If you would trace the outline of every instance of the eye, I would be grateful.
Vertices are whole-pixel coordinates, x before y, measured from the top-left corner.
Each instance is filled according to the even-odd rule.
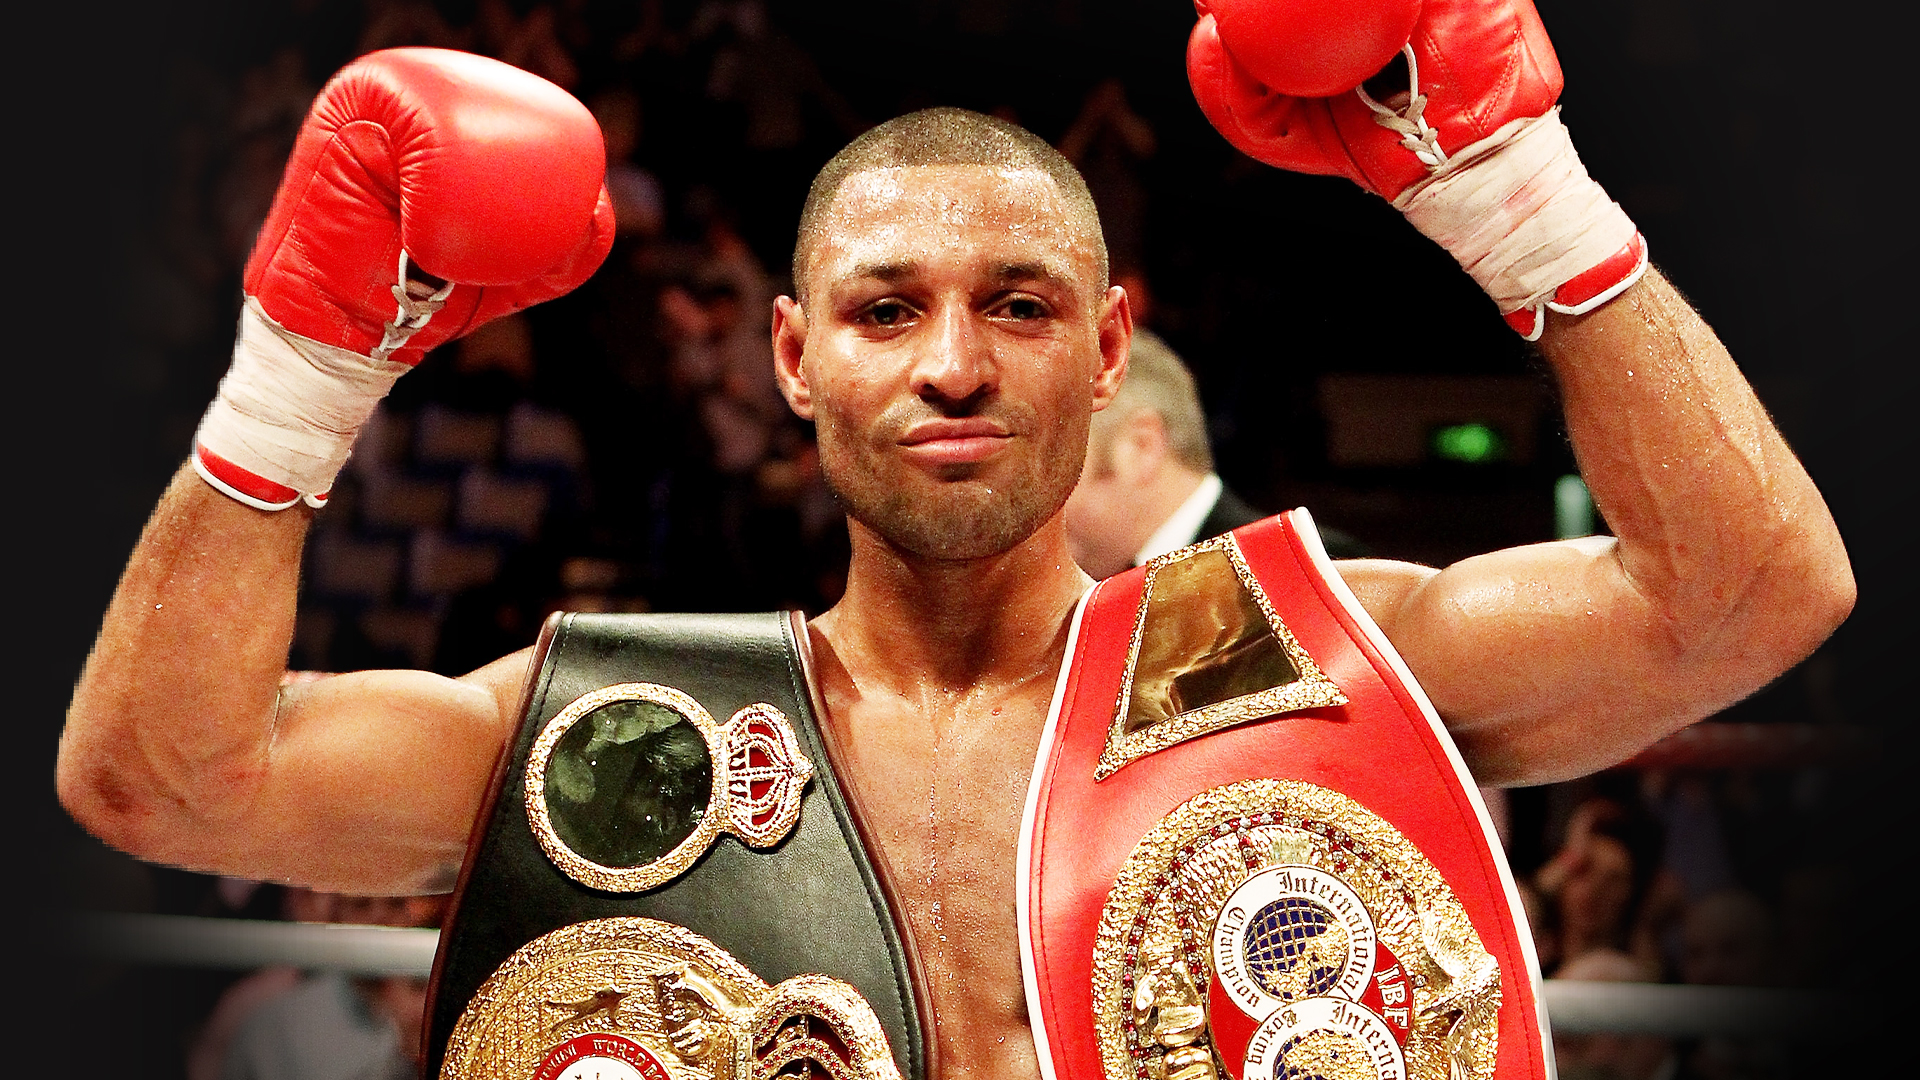
[[[999,307],[998,312],[1002,317],[1023,321],[1044,318],[1051,312],[1044,302],[1030,296],[1014,296],[1006,299]]]
[[[880,327],[893,327],[901,325],[910,319],[914,313],[912,308],[897,299],[888,298],[877,302],[867,307],[860,315],[861,321]]]

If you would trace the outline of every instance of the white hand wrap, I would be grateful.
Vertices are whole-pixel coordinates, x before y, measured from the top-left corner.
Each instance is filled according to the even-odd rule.
[[[377,360],[288,332],[265,314],[252,296],[246,298],[231,365],[196,433],[197,444],[235,466],[304,495],[311,502],[327,493],[347,458],[357,432],[408,365],[388,360]],[[196,453],[195,463],[202,476],[230,495],[264,509],[280,508],[248,497],[212,476]]]
[[[1540,117],[1513,121],[1485,139],[1457,151],[1428,180],[1407,189],[1393,202],[1421,232],[1445,247],[1494,300],[1502,314],[1550,305],[1560,310],[1585,311],[1626,289],[1645,269],[1644,257],[1630,274],[1574,307],[1551,303],[1557,288],[1608,260],[1633,241],[1638,232],[1629,217],[1588,174],[1573,147],[1557,107]]]

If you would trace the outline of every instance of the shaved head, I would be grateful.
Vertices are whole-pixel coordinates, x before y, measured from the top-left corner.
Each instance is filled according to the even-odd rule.
[[[794,287],[803,306],[807,302],[809,262],[826,226],[835,197],[848,177],[870,170],[933,165],[971,165],[1011,171],[1037,171],[1047,176],[1058,189],[1074,229],[1083,234],[1095,257],[1099,289],[1108,284],[1108,258],[1096,208],[1086,184],[1074,166],[1049,144],[1017,125],[964,109],[944,107],[918,111],[882,123],[854,139],[825,165],[812,182],[800,218],[793,263]]]

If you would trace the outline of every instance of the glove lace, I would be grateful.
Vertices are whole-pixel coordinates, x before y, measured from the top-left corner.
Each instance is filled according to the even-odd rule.
[[[413,290],[428,288],[422,283],[410,281],[407,276],[408,256],[403,249],[398,258],[397,282],[391,290],[398,303],[397,314],[393,320],[385,324],[382,341],[370,354],[374,360],[386,360],[416,333],[427,325],[432,316],[444,307],[446,300],[454,286],[450,281],[433,292],[417,297]]]
[[[1413,47],[1409,44],[1403,47],[1409,74],[1409,99],[1403,110],[1397,111],[1381,103],[1368,94],[1362,85],[1353,91],[1372,112],[1376,123],[1402,136],[1400,143],[1431,169],[1437,169],[1447,164],[1448,156],[1439,145],[1438,134],[1422,117],[1429,98],[1419,92],[1417,61]]]

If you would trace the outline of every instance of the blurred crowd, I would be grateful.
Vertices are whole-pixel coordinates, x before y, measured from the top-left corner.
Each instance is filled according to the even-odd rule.
[[[1547,790],[1559,839],[1543,862],[1515,870],[1543,972],[1549,979],[1843,990],[1866,974],[1868,960],[1855,956],[1843,929],[1855,915],[1853,874],[1796,812],[1820,772],[1763,774],[1742,770],[1615,770]],[[1559,1073],[1566,1080],[1781,1077],[1799,1075],[1807,1063],[1796,1040],[1713,1037],[1680,1041],[1650,1035],[1556,1035]]]
[[[433,355],[403,380],[367,427],[310,539],[291,667],[318,672],[396,665],[460,674],[529,644],[551,611],[825,609],[843,589],[847,539],[840,511],[820,475],[811,429],[785,409],[773,383],[767,325],[771,297],[789,290],[791,230],[810,174],[849,137],[890,114],[833,80],[761,0],[475,0],[304,1],[255,26],[243,60],[225,65],[183,52],[160,88],[170,121],[128,290],[140,332],[125,375],[153,394],[156,439],[181,458],[225,360],[239,303],[239,274],[308,105],[327,76],[355,55],[389,46],[430,45],[481,51],[545,76],[585,100],[605,132],[618,237],[605,267],[577,293],[488,326]],[[1624,771],[1516,795],[1501,813],[1544,973],[1550,978],[1746,985],[1837,985],[1865,962],[1840,936],[1851,886],[1843,867],[1820,859],[1817,775]],[[410,1075],[422,989],[407,979],[359,980],[279,968],[205,983],[186,997],[176,1067],[192,1080]],[[1168,136],[1132,99],[1125,71],[970,104],[1031,123],[1081,167],[1101,209],[1118,281],[1130,288],[1141,322],[1192,346],[1203,386],[1214,373],[1210,305],[1156,297],[1147,268],[1166,247],[1149,226],[1168,208],[1152,180]],[[431,927],[445,908],[430,897],[384,903],[142,868],[112,906],[193,914]],[[1560,1073],[1569,1080],[1787,1076],[1792,1055],[1774,1043],[1563,1037]],[[1196,271],[1197,249],[1178,248],[1158,265],[1169,281]],[[901,85],[887,101],[901,108],[931,103],[932,92]],[[1222,153],[1221,185],[1249,169]],[[321,1067],[327,1055],[363,1063],[362,1072]],[[1216,379],[1217,400],[1245,399]]]

